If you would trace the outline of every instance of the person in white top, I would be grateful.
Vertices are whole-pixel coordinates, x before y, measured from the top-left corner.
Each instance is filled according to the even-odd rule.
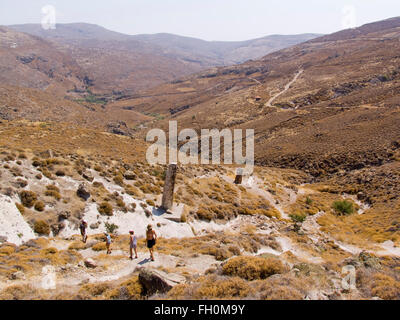
[[[105,234],[106,238],[106,242],[107,254],[111,254],[111,248],[110,248],[112,240],[111,237],[111,235],[106,232]]]
[[[138,257],[137,252],[137,239],[135,235],[134,236],[134,231],[129,231],[130,237],[130,258],[132,261],[133,257],[133,250],[135,253],[135,259],[139,258]]]

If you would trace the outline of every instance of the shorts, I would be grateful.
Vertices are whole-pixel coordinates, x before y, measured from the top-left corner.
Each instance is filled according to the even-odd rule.
[[[137,248],[137,244],[131,244],[130,247],[132,249],[136,249]]]
[[[155,239],[151,239],[153,240],[147,240],[147,247],[150,249],[154,246],[156,242]]]

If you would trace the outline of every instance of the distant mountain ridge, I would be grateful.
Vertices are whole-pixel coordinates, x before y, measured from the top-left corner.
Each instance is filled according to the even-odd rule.
[[[91,90],[96,93],[107,94],[115,92],[133,93],[145,89],[214,67],[237,64],[252,59],[257,59],[267,54],[314,38],[319,35],[313,34],[286,36],[274,35],[252,40],[237,42],[214,42],[168,34],[140,35],[128,35],[108,30],[97,25],[82,23],[74,23],[72,24],[57,24],[56,29],[44,30],[40,24],[29,24],[8,26],[7,28],[44,39],[54,44],[61,51],[69,55],[86,73],[92,85]]]
[[[259,38],[242,41],[208,41],[190,37],[166,33],[149,34],[129,35],[109,30],[103,27],[97,25],[84,23],[71,23],[69,24],[57,24],[56,29],[48,30],[44,30],[40,24],[31,24],[13,25],[7,26],[17,31],[27,33],[47,39],[58,41],[68,41],[91,40],[95,39],[105,41],[136,41],[161,48],[164,54],[187,55],[196,55],[215,60],[211,66],[234,64],[243,62],[247,60],[260,58],[265,55],[271,52],[322,36],[321,34],[313,34],[313,33],[294,35],[271,35]],[[249,50],[257,48],[256,51]]]

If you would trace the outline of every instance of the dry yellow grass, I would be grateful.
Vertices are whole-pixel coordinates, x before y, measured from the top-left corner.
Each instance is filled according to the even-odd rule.
[[[252,289],[246,281],[238,277],[219,277],[215,275],[201,277],[191,284],[183,284],[175,286],[166,296],[170,299],[239,299],[244,298],[252,292]]]
[[[237,276],[247,280],[265,279],[271,275],[283,273],[285,271],[285,267],[280,260],[273,258],[268,258],[249,256],[241,256],[232,258],[225,263],[222,267],[223,274],[233,276]]]

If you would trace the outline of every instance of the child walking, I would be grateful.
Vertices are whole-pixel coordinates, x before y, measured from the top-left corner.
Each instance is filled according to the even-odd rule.
[[[130,258],[132,261],[133,257],[133,250],[135,253],[135,259],[139,258],[138,257],[137,252],[137,239],[135,235],[134,236],[134,231],[129,231],[130,235]]]
[[[110,250],[111,240],[112,242],[111,238],[111,235],[106,232],[105,234],[106,238],[106,244],[107,250],[107,254],[111,254],[111,248]]]

